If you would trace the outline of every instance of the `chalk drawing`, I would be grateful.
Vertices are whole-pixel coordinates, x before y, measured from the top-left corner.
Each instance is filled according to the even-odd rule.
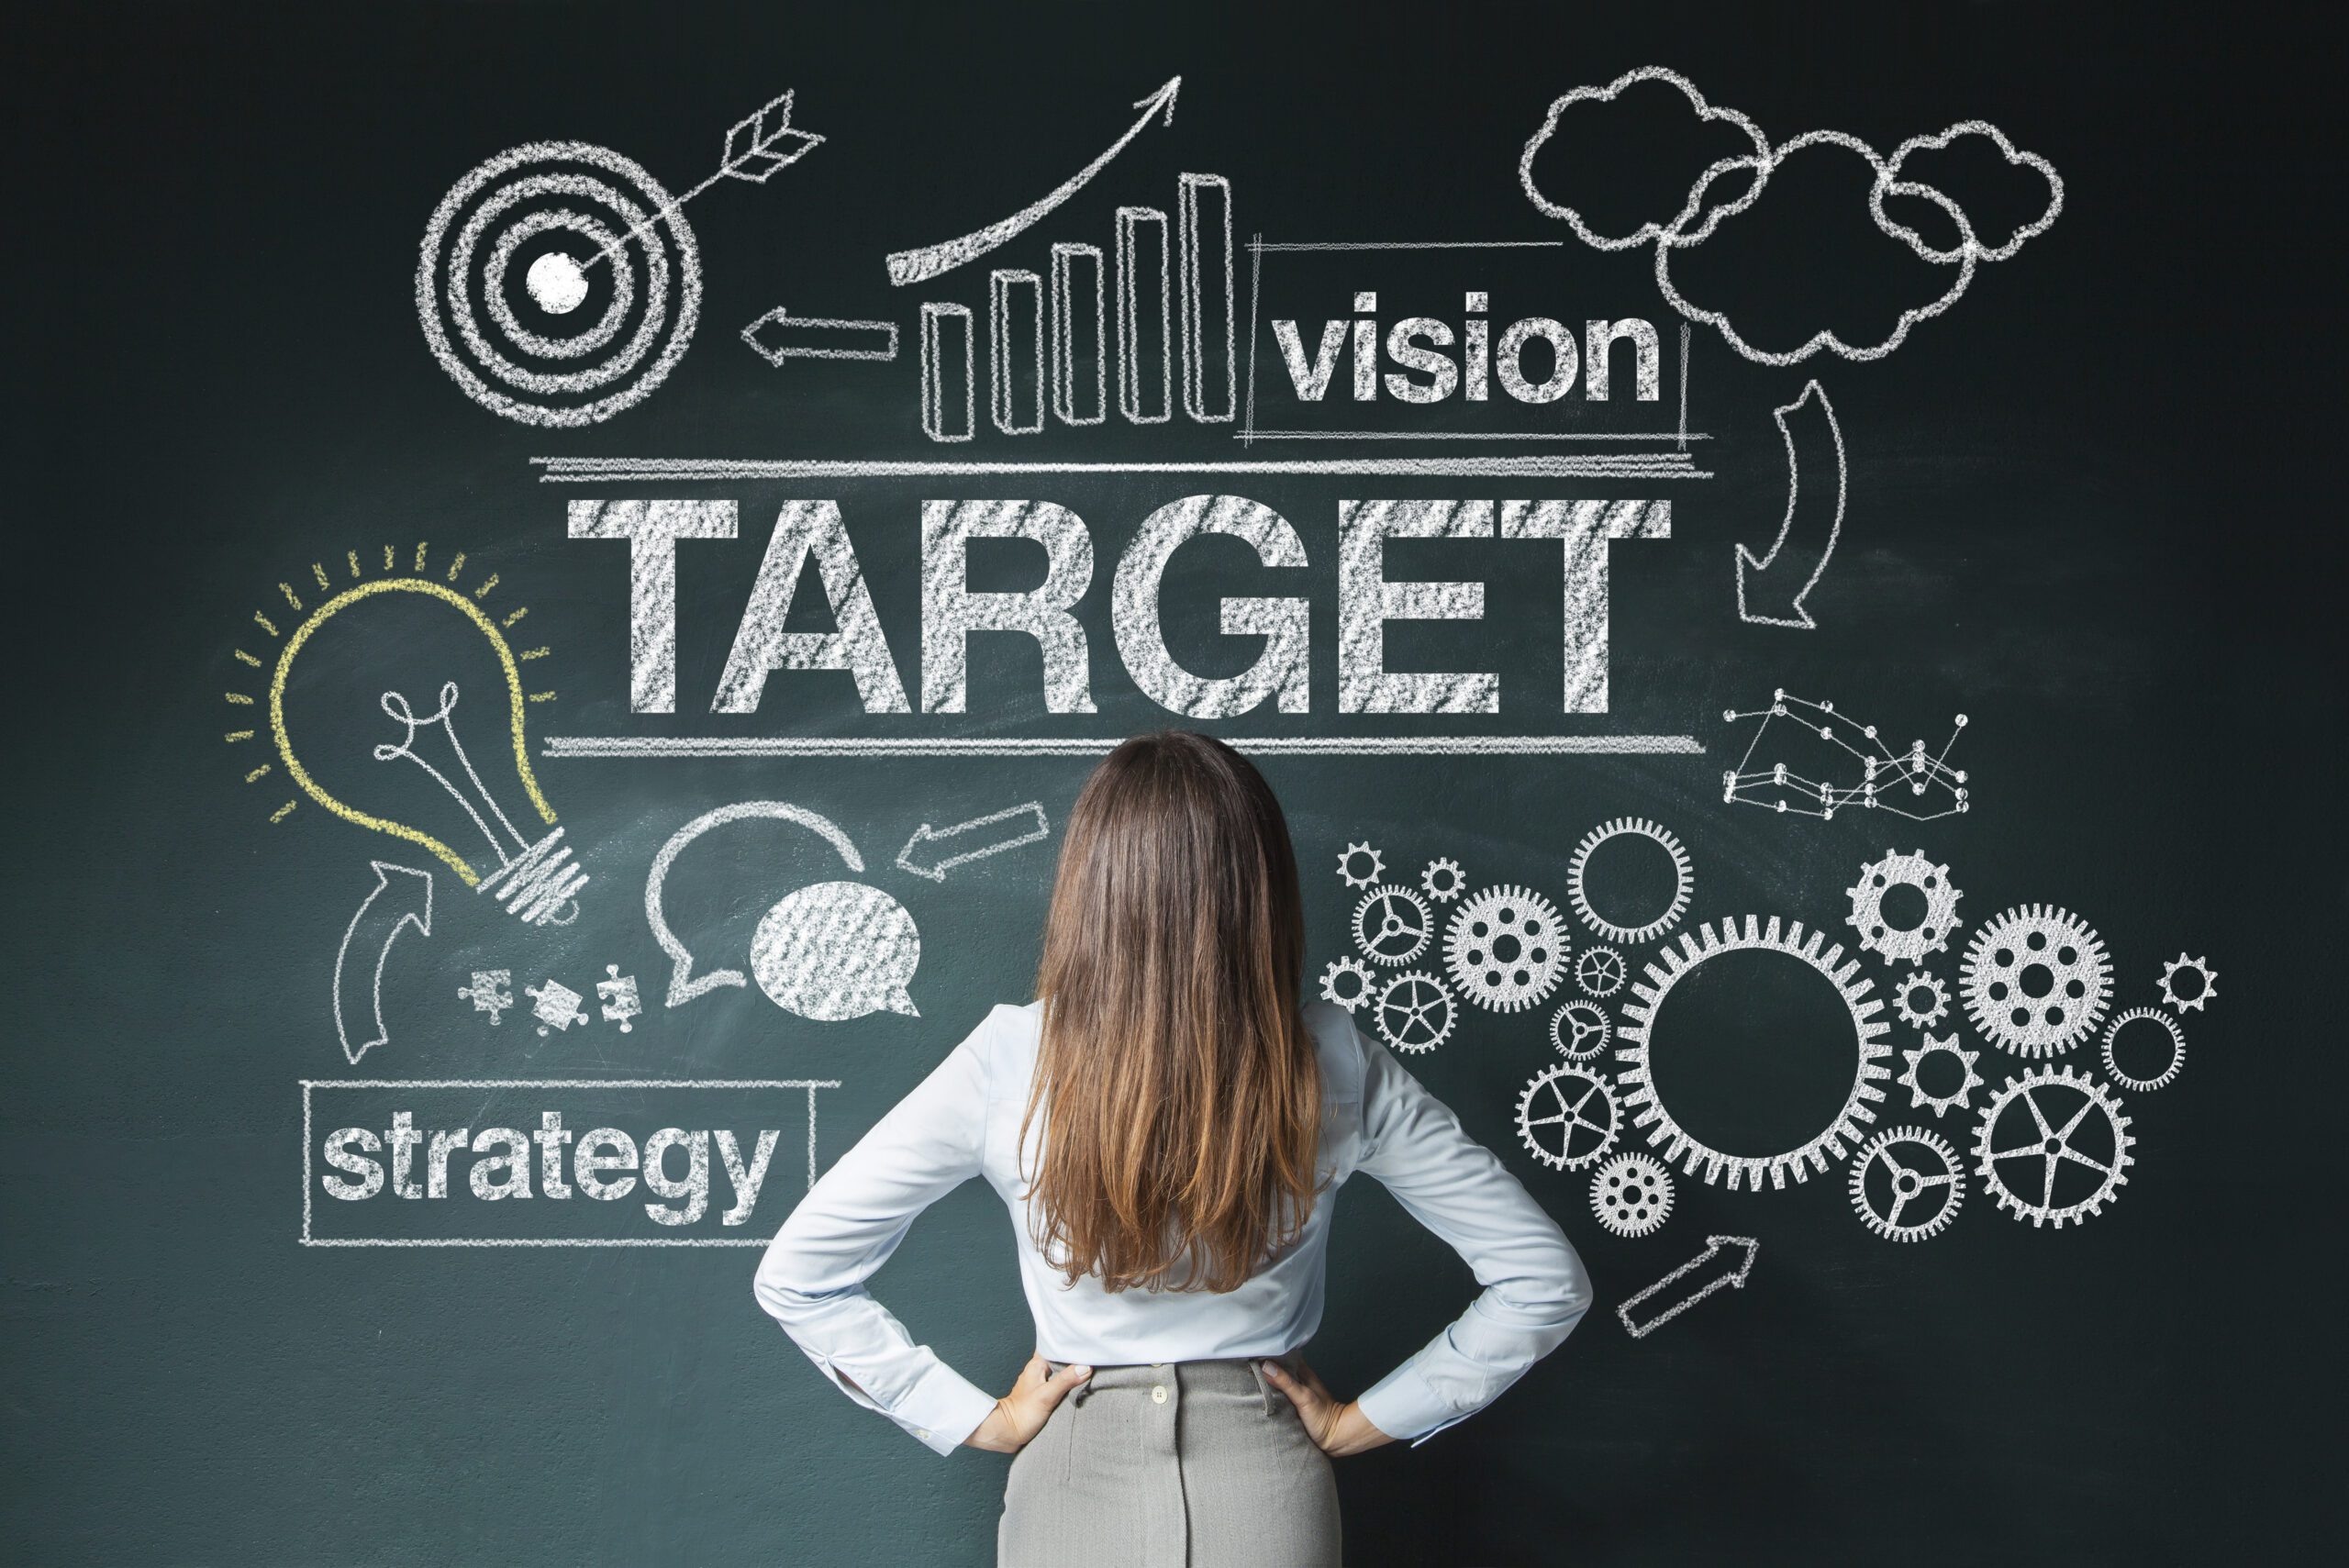
[[[1535,891],[1513,884],[1485,887],[1468,897],[1452,916],[1446,935],[1445,962],[1454,985],[1464,998],[1496,1011],[1515,1012],[1542,1002],[1556,989],[1564,973],[1571,940],[1564,918],[1551,902]]]
[[[1670,931],[1686,911],[1694,890],[1693,866],[1682,842],[1665,828],[1646,818],[1622,817],[1610,820],[1588,831],[1578,843],[1570,860],[1567,884],[1569,901],[1579,917],[1598,935],[1620,945],[1638,945]],[[1601,847],[1630,838],[1646,838],[1663,850],[1672,862],[1675,890],[1666,907],[1637,924],[1621,923],[1600,913],[1591,902],[1586,885],[1589,862]]]
[[[1377,884],[1383,876],[1385,869],[1381,852],[1366,841],[1349,844],[1338,860],[1337,874],[1350,886],[1358,889],[1368,888]]]
[[[1575,960],[1574,972],[1576,984],[1586,995],[1602,998],[1613,995],[1628,980],[1628,971],[1620,953],[1612,947],[1593,945],[1585,948]]]
[[[641,1015],[642,1009],[639,985],[635,976],[620,976],[618,964],[607,964],[607,979],[596,983],[601,1016],[605,1021],[616,1024],[622,1034],[632,1033],[632,1020]]]
[[[1427,863],[1421,873],[1421,886],[1431,898],[1441,903],[1448,903],[1457,898],[1464,891],[1466,884],[1464,871],[1459,862],[1447,857],[1440,857]]]
[[[1193,420],[1205,423],[1230,422],[1236,416],[1236,320],[1233,262],[1231,193],[1230,183],[1218,175],[1186,172],[1180,177],[1178,260],[1182,380],[1186,411]]]
[[[1634,1240],[1653,1233],[1668,1219],[1675,1199],[1675,1185],[1667,1170],[1651,1156],[1632,1151],[1616,1154],[1593,1173],[1589,1198],[1599,1225],[1619,1237]]]
[[[1554,1048],[1569,1060],[1586,1061],[1599,1056],[1613,1036],[1613,1023],[1608,1013],[1595,1003],[1582,998],[1567,1001],[1553,1013],[1549,1025],[1550,1039]]]
[[[1417,1054],[1433,1050],[1453,1032],[1459,1013],[1453,996],[1439,978],[1422,972],[1408,971],[1387,981],[1380,989],[1372,1019],[1380,1037],[1395,1050]]]
[[[1962,1048],[1958,1033],[1954,1030],[1939,1038],[1927,1033],[1922,1046],[1900,1051],[1907,1069],[1895,1082],[1911,1091],[1911,1108],[1930,1108],[1938,1119],[1947,1110],[1968,1111],[1972,1094],[1985,1083],[1974,1067],[1981,1052]],[[1926,1062],[1945,1056],[1954,1062],[1956,1087],[1948,1093],[1935,1093],[1923,1081],[1930,1073],[1947,1081],[1952,1073],[1944,1067],[1927,1068]]]
[[[889,254],[885,264],[892,284],[902,286],[932,279],[996,250],[1041,219],[1080,190],[1156,118],[1170,128],[1182,79],[1178,74],[1144,99],[1131,106],[1143,112],[1129,129],[1095,160],[1041,198],[1004,219],[956,239]]]
[[[1751,1238],[1718,1235],[1708,1237],[1706,1251],[1618,1305],[1618,1317],[1632,1338],[1642,1338],[1722,1288],[1742,1289],[1758,1252],[1758,1241]]]
[[[975,436],[975,346],[972,312],[961,305],[932,302],[920,306],[921,426],[930,439],[940,442],[966,441]]]
[[[1942,1021],[1949,1009],[1949,993],[1946,985],[1937,974],[1916,970],[1904,978],[1893,990],[1894,1006],[1901,1020],[1911,1027],[1929,1029]]]
[[[1170,421],[1173,411],[1168,220],[1165,212],[1150,207],[1122,206],[1116,211],[1115,266],[1118,298],[1117,329],[1120,411],[1130,423],[1151,424]]]
[[[566,507],[566,534],[573,539],[622,540],[629,546],[630,710],[636,713],[670,713],[675,706],[677,543],[685,539],[729,539],[738,536],[739,506],[733,500],[629,499],[571,501]],[[763,625],[762,618],[746,611],[745,626]],[[779,543],[770,540],[769,556],[775,554]],[[770,573],[763,567],[762,586]]]
[[[549,484],[644,483],[685,481],[1159,474],[1384,478],[1405,477],[1534,480],[1628,477],[1644,482],[1712,479],[1713,472],[1698,469],[1687,453],[1559,455],[1309,459],[1054,461],[1010,460],[752,459],[539,456],[530,459]],[[960,306],[924,305],[925,429],[934,440],[966,440],[971,430],[970,312]],[[953,323],[944,336],[940,377],[930,377],[931,329],[935,323]],[[959,399],[945,381],[952,376],[964,383]]]
[[[1817,627],[1804,602],[1825,571],[1839,539],[1847,498],[1847,461],[1840,428],[1831,403],[1816,381],[1810,381],[1794,403],[1772,410],[1785,447],[1787,468],[1787,499],[1780,528],[1766,553],[1757,557],[1743,544],[1735,545],[1735,579],[1740,618],[1750,623],[1810,629]],[[1809,572],[1797,584],[1790,575],[1801,568],[1795,557],[1786,568],[1776,567],[1781,555],[1798,538],[1798,556],[1813,558]],[[1831,497],[1823,485],[1829,451],[1832,451],[1833,486]],[[1807,470],[1814,482],[1806,493],[1801,478]]]
[[[913,1018],[919,1015],[906,988],[920,960],[919,936],[911,915],[889,894],[860,883],[833,881],[797,889],[772,906],[756,929],[751,950],[751,970],[766,995],[784,1010],[818,1021],[843,1021],[885,1009]]]
[[[433,878],[429,871],[377,861],[370,862],[376,882],[358,906],[337,949],[332,979],[332,1008],[338,1037],[348,1061],[355,1065],[370,1049],[389,1043],[389,1031],[383,1017],[381,987],[393,946],[401,932],[412,927],[423,938],[431,935]],[[359,1003],[357,987],[364,975],[367,999],[363,1006]],[[354,1039],[362,1027],[373,1031]],[[358,948],[358,962],[352,962],[353,948]]]
[[[1957,1217],[1965,1191],[1962,1164],[1956,1150],[1934,1132],[1915,1125],[1883,1129],[1868,1140],[1854,1155],[1850,1180],[1851,1201],[1863,1223],[1878,1236],[1893,1241],[1919,1241],[1938,1235]]]
[[[512,991],[512,972],[507,969],[472,971],[471,984],[457,989],[458,999],[470,1000],[475,1012],[487,1013],[492,1026],[501,1024],[503,1012],[516,1006]]]
[[[1353,913],[1353,933],[1364,954],[1375,964],[1397,966],[1413,962],[1425,951],[1433,934],[1433,919],[1426,903],[1415,890],[1397,884],[1378,884],[1366,891]]]
[[[1881,739],[1877,726],[1843,716],[1831,701],[1816,702],[1793,695],[1779,687],[1766,708],[1750,712],[1724,710],[1724,722],[1759,721],[1737,766],[1723,774],[1723,802],[1830,819],[1842,807],[1856,805],[1922,823],[1969,811],[1968,773],[1948,766],[1947,756],[1969,721],[1965,714],[1956,715],[1950,736],[1936,753],[1929,754],[1921,739],[1912,740],[1907,751],[1896,753]],[[1782,761],[1765,764],[1761,761],[1763,741],[1780,719],[1861,764],[1861,777],[1842,783],[1807,776]],[[1903,788],[1912,800],[1933,795],[1930,805],[1908,806],[1898,798]],[[1842,758],[1830,758],[1832,764],[1848,766]]]
[[[1517,1118],[1520,1140],[1538,1161],[1557,1170],[1579,1169],[1603,1158],[1615,1142],[1621,1119],[1607,1081],[1595,1071],[1569,1064],[1544,1069],[1528,1083],[1519,1100]]]
[[[1163,577],[1175,552],[1193,539],[1213,534],[1241,539],[1267,568],[1299,569],[1308,564],[1305,545],[1293,526],[1277,512],[1245,496],[1192,495],[1158,507],[1141,521],[1115,573],[1111,609],[1113,634],[1129,673],[1143,693],[1163,708],[1190,717],[1222,718],[1252,711],[1270,698],[1280,713],[1305,713],[1310,706],[1310,611],[1306,597],[1225,596],[1219,602],[1219,629],[1226,636],[1262,636],[1262,652],[1247,669],[1227,677],[1202,676],[1177,662],[1164,639],[1160,600]]]
[[[2053,906],[2031,905],[2010,908],[1987,922],[1975,933],[1961,965],[1960,985],[1975,1027],[1999,1049],[2026,1058],[2050,1056],[2068,1051],[2088,1036],[2104,1016],[2111,995],[2111,965],[2100,938],[2081,919]]]
[[[942,884],[951,869],[1043,840],[1050,836],[1049,821],[1041,802],[1031,802],[937,829],[926,822],[919,825],[899,853],[896,862],[901,870]]]
[[[543,1038],[551,1031],[566,1031],[575,1024],[584,1025],[589,1021],[588,1015],[581,1008],[582,994],[549,977],[537,986],[526,988],[526,994],[533,998],[532,1015],[537,1021],[537,1033]]]
[[[745,326],[740,333],[745,344],[777,369],[793,359],[878,361],[894,361],[899,350],[898,328],[895,321],[794,317],[779,305]]]
[[[2175,1012],[2202,1011],[2216,992],[2216,975],[2205,957],[2190,957],[2182,950],[2177,959],[2165,962],[2159,984],[2164,1003]]]
[[[2185,1045],[2183,1031],[2177,1021],[2161,1009],[2138,1006],[2116,1015],[2102,1035],[2101,1052],[2109,1074],[2122,1088],[2135,1092],[2151,1092],[2165,1086],[2182,1072]],[[2157,1034],[2163,1038],[2161,1062],[2153,1072],[2144,1071],[2141,1063],[2135,1073],[2123,1068],[2118,1058],[2116,1047],[2138,1056],[2141,1043]],[[2127,1045],[2120,1045],[2124,1030],[2130,1035]]]
[[[1647,219],[1625,233],[1600,233],[1590,227],[1575,202],[1553,199],[1536,178],[1535,165],[1540,154],[1558,133],[1562,117],[1572,110],[1588,116],[1607,113],[1604,106],[1614,102],[1628,89],[1648,83],[1681,95],[1698,122],[1723,126],[1730,139],[1741,138],[1754,158],[1767,156],[1768,139],[1755,124],[1736,110],[1710,105],[1691,81],[1665,68],[1650,66],[1629,71],[1604,86],[1577,86],[1552,102],[1542,125],[1525,145],[1519,164],[1520,183],[1530,202],[1544,215],[1568,222],[1582,243],[1602,250],[1635,250],[1696,219],[1701,193],[1700,171],[1689,170],[1684,205],[1668,218]],[[1620,177],[1617,168],[1603,166],[1596,169],[1569,171],[1569,176],[1583,175],[1609,187]]]
[[[2020,150],[1993,124],[1970,118],[1932,135],[1914,137],[1901,143],[1886,161],[1890,179],[1871,195],[1872,211],[1879,225],[1909,243],[1920,257],[1932,261],[1953,262],[1965,253],[1985,261],[2010,259],[2028,239],[2046,231],[2064,208],[2064,185],[2059,174],[2044,158]],[[2025,169],[2045,195],[2037,216],[2014,228],[2007,239],[1996,245],[1984,245],[1971,214],[1961,227],[1959,246],[1946,250],[1933,249],[1917,231],[1887,217],[1881,206],[1885,194],[1914,194],[1920,189],[1941,189],[1921,169],[1911,166],[1929,162],[1931,154],[1943,150],[1964,136],[1978,136],[1992,142],[2009,169]]]
[[[851,872],[863,873],[863,861],[846,834],[826,817],[796,805],[780,801],[756,800],[737,803],[702,814],[677,829],[658,851],[648,873],[645,895],[645,916],[656,941],[674,964],[665,1004],[674,1009],[719,987],[747,985],[748,978],[740,970],[718,969],[696,976],[693,956],[667,924],[662,901],[667,875],[681,852],[703,835],[734,822],[749,819],[776,819],[796,822],[818,834],[834,849]]]
[[[1977,1172],[1998,1207],[2036,1226],[2080,1223],[2097,1215],[2127,1182],[2126,1168],[2132,1163],[2130,1121],[2105,1086],[2066,1066],[2033,1069],[2008,1081],[1992,1097],[1980,1124],[1975,1153]],[[2076,1188],[2059,1200],[2059,1176]],[[2018,1105],[2027,1112],[2027,1120],[2013,1114]],[[2087,1179],[2075,1176],[2079,1169],[2091,1173]]]
[[[1322,998],[1353,1013],[1370,998],[1374,984],[1373,971],[1352,956],[1341,956],[1327,965],[1320,978],[1319,989]]]
[[[1051,313],[1052,404],[1053,416],[1063,424],[1081,428],[1107,421],[1107,361],[1105,264],[1102,250],[1095,246],[1061,242],[1051,249]]]
[[[1631,988],[1636,999],[1622,1005],[1627,1022],[1618,1033],[1624,1045],[1616,1051],[1627,1107],[1668,1163],[1679,1162],[1683,1172],[1714,1184],[1725,1175],[1730,1191],[1747,1184],[1758,1191],[1765,1174],[1775,1188],[1784,1189],[1789,1173],[1799,1183],[1844,1157],[1886,1095],[1880,1083],[1892,1075],[1882,1061],[1891,1053],[1882,1040],[1889,1026],[1875,1018],[1883,1009],[1856,960],[1845,960],[1842,948],[1827,944],[1823,934],[1772,915],[1765,923],[1751,915],[1700,926],[1663,949]],[[1792,1149],[1767,1156],[1733,1155],[1708,1146],[1683,1129],[1657,1095],[1649,1055],[1655,1018],[1675,985],[1702,964],[1724,951],[1769,949],[1798,960],[1831,983],[1844,1003],[1854,1029],[1855,1068],[1852,1086],[1840,1110],[1817,1134]]]
[[[1945,951],[1948,937],[1962,922],[1954,908],[1963,893],[1948,882],[1949,866],[1934,864],[1921,851],[1906,854],[1888,849],[1881,861],[1863,862],[1860,878],[1847,892],[1851,908],[1847,922],[1854,929],[1862,948],[1876,952],[1888,962],[1916,962],[1931,953]],[[1905,928],[1889,924],[1883,906],[1885,898],[1897,888],[1909,888],[1920,897],[1925,907],[1917,924]]]
[[[1007,434],[1037,433],[1043,429],[1047,396],[1043,279],[1032,271],[999,268],[989,273],[990,414],[997,430]]]

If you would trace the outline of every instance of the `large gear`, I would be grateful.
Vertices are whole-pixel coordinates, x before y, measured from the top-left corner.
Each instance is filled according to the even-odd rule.
[[[1421,874],[1421,884],[1431,898],[1447,903],[1460,896],[1466,885],[1464,873],[1459,862],[1447,857],[1440,857],[1426,864]]]
[[[1613,948],[1601,945],[1591,945],[1584,949],[1576,957],[1574,973],[1578,987],[1590,996],[1603,998],[1620,989],[1629,976],[1622,956]]]
[[[1629,1151],[1615,1155],[1593,1173],[1590,1193],[1592,1207],[1600,1226],[1618,1236],[1634,1240],[1651,1234],[1664,1224],[1671,1213],[1675,1194],[1671,1175],[1661,1163],[1643,1152]]]
[[[1553,1046],[1561,1054],[1571,1060],[1585,1061],[1597,1057],[1607,1046],[1614,1029],[1609,1015],[1594,1002],[1576,998],[1563,1005],[1553,1016],[1549,1030]]]
[[[1379,851],[1366,842],[1351,842],[1338,858],[1338,874],[1352,888],[1368,888],[1376,884],[1384,873],[1383,859]]]
[[[1893,988],[1894,1007],[1903,1022],[1920,1030],[1929,1030],[1946,1016],[1948,1009],[1948,993],[1946,985],[1939,976],[1923,971],[1914,971]],[[1925,1000],[1920,1004],[1918,999],[1920,995]]]
[[[1713,1184],[1725,1174],[1731,1192],[1749,1182],[1757,1191],[1765,1173],[1775,1188],[1784,1189],[1789,1172],[1798,1183],[1843,1157],[1861,1138],[1861,1127],[1876,1119],[1875,1105],[1886,1097],[1880,1083],[1892,1075],[1883,1061],[1891,1053],[1882,1040],[1889,1026],[1875,1017],[1883,1009],[1856,960],[1845,960],[1842,947],[1827,945],[1823,932],[1806,932],[1800,923],[1751,916],[1700,927],[1680,937],[1678,950],[1666,946],[1631,988],[1638,1000],[1624,1005],[1628,1023],[1618,1031],[1623,1045],[1617,1051],[1627,1108],[1668,1164],[1680,1162],[1683,1172]],[[1649,1055],[1653,1019],[1674,985],[1702,963],[1726,951],[1763,948],[1782,951],[1803,962],[1834,985],[1850,1013],[1855,1034],[1856,1067],[1851,1090],[1839,1112],[1818,1134],[1792,1150],[1770,1156],[1734,1156],[1702,1144],[1682,1128],[1656,1095]]]
[[[1569,864],[1568,897],[1578,917],[1598,934],[1617,944],[1637,945],[1667,932],[1687,910],[1693,892],[1693,868],[1682,842],[1663,826],[1643,818],[1620,817],[1591,829],[1578,843]],[[1641,926],[1627,926],[1606,918],[1592,906],[1586,891],[1586,873],[1590,856],[1604,843],[1626,834],[1648,838],[1664,850],[1673,862],[1675,880],[1675,894],[1667,908]]]
[[[1916,1241],[1936,1236],[1956,1218],[1966,1190],[1958,1151],[1932,1131],[1912,1125],[1880,1130],[1859,1148],[1852,1165],[1850,1185],[1851,1199],[1863,1223],[1880,1237],[1896,1241]],[[1921,1212],[1912,1212],[1910,1205],[1921,1205]]]
[[[1326,1001],[1353,1012],[1369,998],[1374,980],[1372,972],[1359,961],[1350,956],[1342,956],[1330,962],[1320,977],[1320,995]]]
[[[1353,934],[1364,955],[1375,964],[1398,966],[1411,962],[1426,951],[1433,933],[1433,919],[1424,900],[1415,890],[1394,884],[1380,884],[1364,893],[1353,915]]]
[[[1457,1005],[1450,991],[1438,977],[1419,971],[1408,971],[1388,981],[1380,991],[1372,1016],[1375,1028],[1382,1039],[1396,1051],[1419,1054],[1434,1049],[1452,1034],[1457,1023]]]
[[[1571,939],[1557,908],[1540,894],[1518,885],[1500,885],[1481,889],[1462,904],[1452,917],[1446,936],[1445,961],[1454,984],[1464,998],[1497,1011],[1516,1012],[1545,999],[1561,982]]]
[[[2111,999],[2111,967],[2100,938],[2087,924],[2061,908],[2033,905],[2009,909],[1985,924],[1973,937],[1961,967],[1961,983],[1969,1013],[1977,1029],[2001,1050],[2028,1058],[2052,1056],[2071,1049],[2094,1030]]]
[[[1518,1125],[1521,1140],[1537,1160],[1558,1170],[1579,1169],[1602,1158],[1615,1142],[1620,1117],[1607,1082],[1595,1071],[1566,1064],[1544,1070],[1527,1084],[1518,1106]]]
[[[2051,1222],[2058,1228],[2096,1215],[2127,1181],[2126,1168],[2133,1162],[2129,1121],[2107,1088],[2067,1066],[2032,1069],[2007,1082],[1993,1097],[1982,1118],[1975,1151],[1976,1169],[1998,1206],[2037,1227]],[[2087,1195],[2056,1202],[2057,1176],[2067,1163],[2095,1173],[2096,1180]],[[2007,1135],[2021,1140],[2001,1147],[1998,1129],[2018,1100],[2029,1110],[2031,1119]],[[2016,1173],[2040,1193],[2033,1200],[2009,1183]],[[2083,1125],[2093,1118],[2097,1129],[2084,1133]]]
[[[1946,1036],[1937,1039],[1927,1033],[1923,1047],[1900,1051],[1908,1069],[1895,1083],[1912,1091],[1912,1108],[1930,1108],[1938,1119],[1947,1109],[1967,1110],[1972,1093],[1986,1082],[1974,1069],[1981,1052],[1962,1049],[1955,1029]],[[1928,1057],[1943,1052],[1956,1059],[1960,1074],[1959,1087],[1951,1095],[1934,1095],[1921,1084],[1922,1063]]]
[[[2105,1029],[2101,1042],[2102,1057],[2108,1073],[2121,1087],[2134,1092],[2149,1092],[2160,1089],[2175,1079],[2182,1070],[2185,1044],[2182,1029],[2173,1018],[2159,1009],[2140,1006],[2118,1014]],[[2149,1019],[2167,1035],[2170,1054],[2165,1067],[2153,1075],[2133,1075],[2122,1069],[2116,1060],[2116,1041],[2126,1025]]]
[[[1847,891],[1851,906],[1848,922],[1857,932],[1861,946],[1882,955],[1887,962],[1916,963],[1931,953],[1945,950],[1948,937],[1961,922],[1954,909],[1963,894],[1949,883],[1947,865],[1935,865],[1920,851],[1908,855],[1889,849],[1883,860],[1863,863],[1860,880]],[[1902,930],[1885,922],[1882,901],[1893,888],[1906,886],[1916,890],[1925,899],[1925,915],[1915,928]]]
[[[2176,960],[2166,962],[2160,984],[2164,1002],[2174,1011],[2202,1010],[2215,992],[2215,973],[2209,968],[2207,958],[2190,957],[2182,950]],[[2180,991],[2181,976],[2187,989]]]

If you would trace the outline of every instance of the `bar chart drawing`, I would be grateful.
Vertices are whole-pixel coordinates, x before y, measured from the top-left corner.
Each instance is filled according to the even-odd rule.
[[[1166,213],[1151,207],[1122,206],[1116,211],[1120,411],[1130,423],[1163,423],[1172,418],[1172,377],[1168,298],[1168,240]]]
[[[1104,299],[1104,254],[1098,247],[1063,242],[1052,247],[1052,294],[1053,416],[1063,424],[1077,427],[1102,424],[1107,417],[1107,384]]]
[[[1043,430],[1045,390],[1043,281],[1036,272],[1013,269],[996,269],[990,273],[990,396],[992,418],[997,429],[1007,434],[1032,434]]]
[[[1231,208],[1230,182],[1216,175],[1184,173],[1180,184],[1180,315],[1184,396],[1186,414],[1196,422],[1232,422],[1236,412],[1235,329]]]
[[[958,304],[930,302],[920,307],[921,420],[924,431],[933,442],[968,441],[974,434],[973,320],[970,309]]]

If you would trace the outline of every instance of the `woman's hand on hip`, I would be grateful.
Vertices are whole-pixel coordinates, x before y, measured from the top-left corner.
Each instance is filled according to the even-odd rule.
[[[1299,1360],[1296,1374],[1275,1361],[1264,1360],[1258,1363],[1264,1376],[1293,1403],[1309,1437],[1324,1453],[1335,1457],[1358,1453],[1396,1440],[1371,1422],[1354,1401],[1339,1402],[1308,1365]]]
[[[1055,1374],[1041,1353],[1030,1356],[1009,1394],[996,1400],[994,1409],[964,1440],[965,1445],[991,1451],[1009,1453],[1018,1451],[1037,1435],[1065,1396],[1092,1375],[1090,1366],[1069,1365]]]

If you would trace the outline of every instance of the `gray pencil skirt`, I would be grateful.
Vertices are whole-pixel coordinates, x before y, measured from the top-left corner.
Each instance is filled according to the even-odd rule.
[[[1340,1568],[1340,1509],[1331,1463],[1308,1435],[1292,1404],[1244,1359],[1103,1367],[1062,1403],[1039,1434],[1012,1460],[998,1531],[999,1568]]]

